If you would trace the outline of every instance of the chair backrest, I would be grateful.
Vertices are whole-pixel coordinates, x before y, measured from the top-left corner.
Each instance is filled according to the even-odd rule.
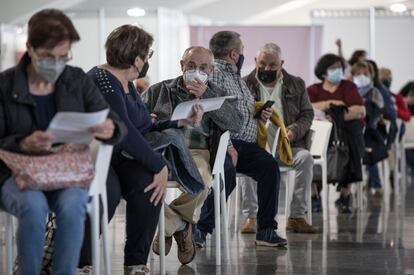
[[[94,140],[90,146],[93,157],[95,161],[95,176],[93,180],[89,189],[89,195],[91,196],[99,194],[102,186],[106,187],[106,182],[110,164],[112,154],[113,146],[102,143],[98,141]]]
[[[212,172],[213,175],[216,175],[224,171],[224,164],[227,150],[228,144],[230,137],[229,131],[226,131],[221,135],[219,143],[215,160]]]
[[[410,121],[405,124],[406,130],[406,131],[404,135],[404,142],[411,143],[413,143],[414,141],[414,121],[412,118]]]
[[[312,133],[312,141],[310,151],[311,155],[315,157],[319,157],[326,156],[326,154],[329,142],[331,132],[332,128],[332,123],[328,121],[325,121],[313,120],[311,127]]]
[[[272,156],[276,156],[277,146],[280,135],[280,128],[276,126],[276,125],[272,123],[268,123],[267,126],[267,143],[269,147],[270,153]]]

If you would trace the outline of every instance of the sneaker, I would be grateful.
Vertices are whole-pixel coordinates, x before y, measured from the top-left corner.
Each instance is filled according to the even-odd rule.
[[[317,228],[307,223],[305,219],[303,218],[292,218],[290,217],[289,216],[286,230],[291,232],[300,233],[308,233],[313,234],[318,232]]]
[[[318,195],[313,195],[311,198],[312,208],[312,212],[314,213],[318,213],[322,212],[322,206],[321,197]]]
[[[335,201],[335,205],[336,205],[340,213],[352,213],[352,198],[351,194],[345,195],[341,194],[339,198]]]
[[[124,266],[124,275],[149,275],[150,273],[150,271],[148,267],[144,265],[136,265],[132,266]]]
[[[272,228],[269,228],[261,230],[258,233],[257,231],[255,243],[258,246],[279,247],[282,247],[287,245],[287,240],[278,236],[276,231]]]
[[[77,270],[76,275],[88,275],[92,274],[92,266],[88,265],[85,266],[81,268],[77,268]]]
[[[174,233],[174,238],[177,244],[178,253],[177,254],[180,263],[184,265],[189,263],[194,259],[196,252],[195,245],[192,234],[192,227],[191,225],[187,223],[186,227],[184,230]]]
[[[172,237],[165,237],[165,255],[168,255],[171,249],[172,245]],[[159,234],[157,234],[157,236],[154,241],[152,247],[153,252],[157,255],[159,255],[160,246],[159,245]]]
[[[208,234],[202,231],[196,227],[195,228],[193,234],[194,241],[197,248],[204,248],[205,246],[206,240],[206,235]]]
[[[257,229],[257,223],[255,218],[247,218],[241,230],[241,233],[256,233]]]

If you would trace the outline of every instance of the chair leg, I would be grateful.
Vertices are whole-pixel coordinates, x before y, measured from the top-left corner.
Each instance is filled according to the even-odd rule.
[[[3,213],[5,214],[5,222],[6,252],[6,274],[8,275],[12,275],[13,273],[13,222],[13,216],[7,213]]]
[[[308,186],[307,196],[306,201],[307,199],[307,219],[308,223],[312,225],[312,184]]]
[[[100,261],[99,254],[100,256],[99,249],[99,196],[92,196],[91,207],[90,216],[91,224],[91,228],[92,250],[92,257],[93,271],[93,275],[100,275]]]
[[[223,181],[223,188],[220,194],[221,201],[220,201],[222,212],[222,225],[223,223],[222,230],[223,230],[224,256],[226,261],[229,261],[230,257],[229,244],[229,234],[228,229],[229,231],[228,224],[228,212],[226,200],[226,192],[224,180],[222,177]],[[221,178],[222,174],[220,174]]]
[[[290,196],[290,174],[288,171],[286,175],[287,178],[285,182],[285,212],[286,224],[287,224],[289,216]]]
[[[101,222],[101,223],[103,242],[104,261],[105,273],[106,275],[110,275],[112,272],[111,273],[110,253],[109,249],[108,228],[108,214],[107,199],[103,197],[106,197],[106,193],[102,198],[103,210],[103,214]]]
[[[220,180],[218,176],[214,176],[214,184],[213,188],[214,194],[214,200],[215,228],[216,248],[216,265],[219,266],[221,265],[221,232],[220,211]]]
[[[161,209],[159,219],[159,236],[160,254],[159,252],[160,258],[160,275],[164,275],[166,274],[165,265],[165,216],[164,201],[162,201],[161,204]]]
[[[324,162],[322,164],[322,183],[323,201],[323,220],[324,222],[328,220],[329,211],[328,206],[329,208],[328,197],[329,193],[327,179],[327,164],[325,159]]]
[[[241,190],[240,192],[241,185],[240,187],[240,182],[237,178],[236,182],[235,193],[235,202],[234,227],[234,232],[237,233],[239,224],[239,217],[240,213],[239,212],[241,207],[240,206],[241,202],[240,197]]]

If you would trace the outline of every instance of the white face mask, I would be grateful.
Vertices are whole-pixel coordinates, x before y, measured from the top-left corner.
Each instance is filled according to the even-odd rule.
[[[358,88],[365,87],[371,85],[372,82],[370,78],[365,75],[358,75],[353,77],[353,81],[356,85]]]
[[[184,81],[187,82],[193,82],[197,81],[194,79],[197,78],[204,83],[207,83],[208,77],[208,75],[204,72],[197,70],[188,70],[184,72],[183,77]]]

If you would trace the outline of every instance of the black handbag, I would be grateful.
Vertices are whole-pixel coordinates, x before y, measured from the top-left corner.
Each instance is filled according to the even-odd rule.
[[[370,128],[366,128],[364,135],[365,145],[365,153],[363,157],[363,165],[372,165],[377,163],[387,158],[388,154],[387,147],[384,139],[378,130]]]
[[[350,160],[349,146],[346,143],[341,132],[333,121],[333,129],[330,143],[327,152],[327,175],[328,183],[339,183],[346,182],[347,174],[347,166]],[[316,182],[322,182],[322,174],[321,170],[319,166],[314,168],[314,175],[313,180]]]

